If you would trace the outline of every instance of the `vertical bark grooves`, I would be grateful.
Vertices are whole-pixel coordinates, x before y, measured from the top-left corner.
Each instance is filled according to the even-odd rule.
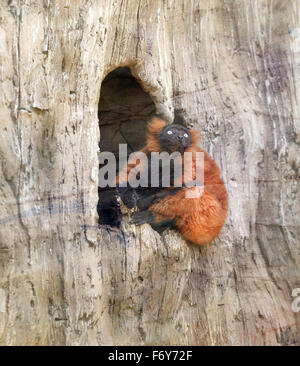
[[[299,313],[292,311],[292,290],[299,287],[300,252],[299,205],[300,196],[299,51],[299,2],[285,0],[237,1],[233,0],[123,1],[99,3],[95,0],[61,1],[14,0],[0,3],[0,329],[0,345],[99,345],[123,344],[240,345],[295,345],[300,343]],[[97,229],[98,158],[101,124],[99,132],[98,107],[102,82],[107,74],[120,67],[130,67],[133,76],[153,101],[158,113],[171,121],[174,109],[180,110],[188,125],[202,131],[201,145],[218,161],[229,192],[230,212],[221,236],[205,249],[188,244],[173,230],[160,236],[146,225],[140,228],[129,225],[126,216],[121,231]]]

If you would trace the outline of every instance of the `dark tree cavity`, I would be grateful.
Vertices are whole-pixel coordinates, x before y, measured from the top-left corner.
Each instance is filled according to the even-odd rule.
[[[101,135],[100,140],[100,150],[112,152],[116,157],[118,170],[119,152],[119,144],[127,144],[127,151],[128,155],[133,152],[142,149],[146,142],[146,125],[151,118],[155,113],[155,105],[149,94],[145,92],[137,81],[132,75],[129,67],[119,67],[108,74],[102,82],[98,113],[100,131]],[[120,227],[120,210],[115,197],[116,190],[109,188],[98,188],[99,196],[98,208],[99,222],[101,224]],[[112,202],[114,207],[111,207]]]

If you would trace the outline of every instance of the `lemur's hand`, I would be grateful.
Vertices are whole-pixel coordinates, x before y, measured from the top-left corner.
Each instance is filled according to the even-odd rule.
[[[153,224],[155,221],[155,219],[151,211],[150,210],[146,210],[144,211],[138,211],[131,214],[131,219],[130,223],[138,226],[143,224],[146,223]]]

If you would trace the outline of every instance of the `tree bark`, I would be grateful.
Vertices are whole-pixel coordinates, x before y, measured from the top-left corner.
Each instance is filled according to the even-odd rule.
[[[300,54],[299,2],[295,0],[192,0],[139,0],[112,1],[12,0],[0,3],[0,345],[293,345],[300,344],[300,315],[292,310],[292,290],[300,287],[300,188],[299,183],[300,169],[299,76]],[[135,227],[124,220],[122,231],[97,229],[98,146],[101,132],[97,115],[102,80],[111,70],[127,65],[144,90],[150,94],[158,112],[171,122],[174,108],[181,110],[188,126],[201,130],[202,145],[220,165],[229,194],[230,209],[226,225],[220,237],[207,247],[200,248],[185,242],[177,232],[169,230],[161,236],[146,225]]]

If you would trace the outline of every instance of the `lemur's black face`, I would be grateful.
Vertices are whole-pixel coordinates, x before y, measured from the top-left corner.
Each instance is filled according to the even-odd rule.
[[[186,148],[190,146],[191,142],[191,136],[189,130],[183,126],[174,124],[172,124],[165,127],[162,131],[159,138],[161,147],[163,151],[170,153],[177,151],[183,153]]]

